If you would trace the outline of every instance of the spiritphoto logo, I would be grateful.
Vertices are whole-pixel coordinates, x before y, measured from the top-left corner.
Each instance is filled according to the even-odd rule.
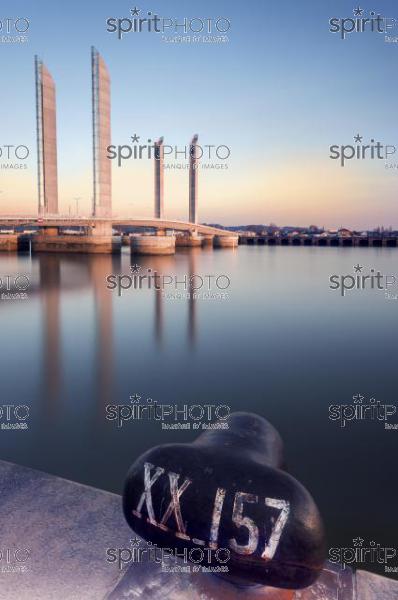
[[[27,573],[30,569],[29,563],[31,556],[31,550],[27,548],[0,548],[0,571],[2,574],[11,573]]]
[[[29,407],[26,405],[20,405],[9,404],[5,405],[0,405],[0,430],[28,430],[28,422],[30,411]]]
[[[27,161],[29,157],[30,152],[29,148],[25,145],[21,144],[16,145],[10,144],[4,144],[0,146],[0,170],[9,171],[19,171],[27,169],[28,167]]]
[[[117,293],[120,298],[126,291],[147,290],[155,290],[162,293],[162,296],[168,299],[227,299],[228,295],[226,291],[231,286],[231,280],[226,274],[188,274],[180,275],[159,273],[155,270],[147,268],[146,273],[140,274],[141,266],[135,264],[130,267],[131,274],[111,274],[106,277],[107,289],[118,292]]]
[[[0,274],[0,300],[24,300],[28,298],[28,294],[27,292],[30,286],[30,280],[27,274]]]
[[[141,140],[141,136],[136,134],[130,136],[131,143],[119,145],[109,145],[107,148],[107,159],[115,161],[118,167],[122,167],[126,161],[149,160],[153,160],[162,161],[165,169],[188,169],[190,165],[190,159],[196,159],[192,168],[199,169],[214,169],[219,170],[228,168],[228,160],[231,154],[230,148],[225,144],[208,144],[202,145],[198,144],[176,145],[165,144],[162,137],[160,145],[150,138],[146,136],[144,143]]]
[[[397,549],[393,547],[385,547],[372,540],[368,542],[360,536],[352,540],[352,546],[346,547],[334,547],[329,549],[329,561],[335,564],[339,564],[344,569],[348,566],[362,567],[361,565],[370,563],[375,564],[384,565],[386,573],[394,573],[398,572],[398,568],[396,564]]]
[[[185,16],[181,18],[161,16],[150,10],[143,10],[136,6],[130,9],[128,16],[120,17],[107,17],[106,22],[106,31],[116,36],[118,40],[122,40],[124,36],[133,34],[138,35],[143,33],[160,35],[163,42],[170,43],[224,43],[229,41],[228,34],[231,28],[231,22],[228,18],[221,16],[214,17],[204,16]]]
[[[29,19],[25,17],[18,17],[6,17],[0,18],[0,43],[26,43],[28,40],[28,33],[30,25]]]
[[[224,429],[228,429],[228,420],[230,413],[230,407],[226,405],[204,404],[184,405],[172,404],[160,404],[151,398],[144,399],[137,392],[129,397],[129,403],[114,405],[108,405],[105,407],[106,419],[116,423],[117,428],[122,428],[125,423],[133,421],[156,421],[161,423],[162,430],[192,430]]]
[[[329,276],[329,289],[338,292],[341,297],[345,297],[348,292],[367,292],[369,291],[382,292],[386,300],[398,300],[398,274],[385,274],[373,268],[363,271],[367,268],[359,263],[353,267],[354,274],[334,274]]]
[[[398,25],[398,20],[393,17],[388,17],[378,13],[374,10],[367,11],[359,6],[353,8],[352,12],[352,16],[343,18],[339,17],[333,17],[329,19],[329,31],[334,34],[338,35],[341,40],[346,40],[348,36],[355,34],[385,34],[385,41],[390,42],[395,40],[386,38],[392,37],[387,34],[397,31]]]
[[[345,167],[347,162],[351,161],[368,160],[378,160],[389,161],[396,152],[396,146],[392,144],[384,144],[372,138],[368,141],[365,140],[363,135],[357,134],[353,136],[354,144],[340,145],[336,144],[329,146],[329,158],[338,162],[341,167]],[[385,168],[393,168],[387,163],[385,163]]]
[[[120,571],[132,564],[143,563],[150,563],[160,565],[163,572],[206,573],[212,572],[219,573],[227,573],[229,570],[227,564],[230,559],[230,550],[223,548],[214,548],[204,547],[198,542],[198,546],[190,549],[166,548],[160,548],[155,544],[150,541],[146,542],[136,537],[130,540],[130,545],[125,547],[113,548],[107,548],[106,552],[107,562],[118,565],[117,566]],[[196,543],[194,538],[192,543]]]
[[[386,430],[398,430],[398,424],[388,422],[393,416],[397,414],[397,409],[396,405],[390,404],[383,404],[372,396],[368,401],[363,394],[358,393],[353,396],[351,404],[329,405],[329,419],[338,423],[341,428],[345,428],[348,423],[370,421],[383,423]]]

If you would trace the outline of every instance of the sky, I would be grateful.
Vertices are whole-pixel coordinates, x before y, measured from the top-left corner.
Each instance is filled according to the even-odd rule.
[[[354,18],[353,9],[359,7],[364,18],[372,10],[385,17],[398,18],[398,7],[393,0],[356,4],[342,0],[277,2],[268,0],[252,0],[246,4],[222,0],[139,0],[130,4],[124,0],[70,1],[62,4],[48,0],[3,0],[0,8],[0,63],[2,72],[0,146],[0,210],[2,214],[33,213],[37,210],[37,180],[35,122],[34,55],[38,53],[52,74],[57,90],[58,170],[60,212],[89,214],[92,198],[91,81],[90,48],[94,44],[108,65],[112,84],[112,145],[132,144],[131,137],[137,135],[143,140],[164,136],[165,142],[182,149],[196,132],[202,144],[227,145],[231,153],[228,161],[212,161],[209,168],[199,171],[199,221],[228,225],[266,223],[335,227],[370,228],[382,225],[398,228],[398,212],[396,208],[398,170],[398,133],[396,121],[398,43],[386,43],[384,34],[368,32],[348,34],[345,40],[329,30],[329,18]],[[229,19],[228,43],[170,43],[155,33],[129,33],[120,40],[107,30],[106,19],[128,17],[135,6],[143,17],[148,11],[169,19]],[[128,160],[120,167],[113,161],[113,214],[141,217],[153,215],[153,163],[149,160]],[[344,167],[330,157],[330,146],[354,145],[354,135],[397,148],[385,168],[386,160],[349,160]],[[165,216],[185,220],[188,214],[188,171],[174,168],[165,171]],[[5,34],[5,18],[28,18],[29,24],[26,43],[7,43],[1,36]],[[5,170],[1,165],[20,161],[6,160],[4,145],[26,145],[30,151],[24,169]],[[388,34],[398,36],[398,26]],[[228,168],[215,169],[216,162]]]

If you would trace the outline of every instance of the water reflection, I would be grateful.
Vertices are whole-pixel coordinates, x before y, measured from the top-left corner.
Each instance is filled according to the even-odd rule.
[[[54,415],[57,405],[61,380],[61,353],[60,346],[61,342],[60,321],[60,298],[61,272],[59,256],[49,254],[40,256],[39,263],[39,288],[41,291],[40,297],[42,310],[43,332],[43,344],[42,395],[44,399],[45,411],[48,415]]]
[[[180,250],[180,258],[182,258],[185,265],[184,272],[179,280],[176,274],[176,261],[174,256],[167,256],[136,257],[132,256],[128,265],[124,262],[124,267],[123,271],[119,270],[118,273],[128,274],[132,268],[136,265],[141,268],[138,274],[144,275],[149,272],[161,276],[170,276],[175,277],[178,281],[183,282],[185,277],[189,285],[190,277],[198,272],[198,257],[201,252],[201,248],[193,248]],[[165,324],[165,302],[167,305],[167,291],[176,292],[177,290],[171,287],[166,291],[161,289],[156,289],[152,284],[152,288],[154,299],[154,314],[153,318],[154,328],[154,339],[159,349],[163,347]],[[180,287],[178,288],[183,298],[178,300],[179,308],[181,313],[181,305],[187,306],[187,315],[186,336],[191,348],[195,346],[197,334],[197,309],[196,305],[198,300],[189,288],[185,290],[180,282]]]
[[[111,397],[112,383],[113,353],[113,296],[106,287],[105,280],[108,274],[120,270],[120,256],[110,255],[87,256],[83,258],[79,256],[54,254],[39,254],[32,260],[38,263],[38,285],[32,287],[31,294],[39,294],[42,313],[43,333],[42,390],[47,416],[53,415],[62,391],[62,350],[61,296],[68,292],[75,292],[82,288],[88,288],[92,290],[94,301],[94,331],[95,335],[94,354],[94,379],[95,385],[94,396],[99,399],[98,406],[102,416],[103,408]],[[75,311],[79,311],[78,302]]]
[[[197,304],[198,300],[194,292],[190,290],[188,298],[188,339],[191,349],[195,347],[195,345],[197,334]],[[198,254],[202,250],[199,248],[192,248],[188,255],[188,274],[190,278],[197,274],[198,274]],[[194,277],[191,281],[195,281]]]
[[[106,287],[105,283],[107,275],[120,268],[120,257],[115,255],[99,255],[89,260],[88,266],[90,278],[93,286],[95,325],[94,323],[95,335],[94,381],[96,388],[95,395],[98,399],[97,407],[99,415],[103,415],[104,408],[111,400],[112,395],[113,373],[113,360],[114,344],[113,321],[113,296]]]
[[[0,325],[3,337],[0,379],[4,401],[30,404],[32,416],[29,432],[0,432],[0,458],[120,493],[127,468],[139,454],[159,443],[193,440],[194,432],[161,431],[158,423],[127,423],[121,430],[105,419],[105,404],[125,404],[135,392],[161,403],[228,404],[232,410],[250,410],[266,417],[280,430],[286,444],[287,462],[292,473],[309,488],[323,512],[333,547],[348,543],[347,536],[389,541],[398,490],[394,478],[397,437],[376,423],[359,423],[341,430],[328,420],[328,405],[349,403],[354,393],[370,394],[381,401],[395,403],[397,302],[387,302],[375,292],[352,294],[343,299],[329,290],[328,279],[331,273],[350,273],[357,263],[395,274],[397,249],[362,249],[241,247],[238,252],[180,249],[175,256],[132,258],[127,251],[120,255],[0,255],[0,273],[27,273],[32,281],[26,302],[0,302]],[[174,300],[153,289],[128,290],[121,296],[106,288],[106,277],[111,274],[131,274],[130,266],[137,261],[144,275],[148,269],[183,279],[193,274],[227,274],[232,282],[228,301],[211,301],[190,297]],[[383,496],[386,509],[375,516],[374,508]],[[325,468],[330,486],[324,486]]]
[[[113,310],[114,294],[106,287],[106,279],[109,274],[129,274],[133,265],[138,264],[142,273],[150,271],[159,275],[174,275],[175,267],[174,257],[167,256],[147,257],[140,258],[112,255],[81,256],[54,254],[39,254],[33,258],[33,263],[38,265],[38,283],[32,286],[31,293],[40,297],[43,327],[42,348],[42,396],[45,402],[45,414],[53,416],[62,391],[62,332],[61,297],[69,292],[77,292],[81,289],[89,289],[93,295],[94,307],[93,331],[94,335],[93,380],[95,387],[93,394],[98,400],[97,409],[101,415],[104,407],[112,399],[114,356],[114,319]],[[187,306],[186,338],[191,349],[195,347],[197,336],[197,306],[198,300],[192,290],[187,289],[183,294],[184,300],[178,299],[180,313],[183,304]],[[157,290],[152,286],[152,294],[154,298],[153,324],[154,340],[160,350],[163,346],[165,323],[165,295],[162,289]],[[183,276],[189,283],[191,276],[198,274],[198,260],[201,249],[193,248],[182,252],[187,271]],[[79,312],[79,307],[77,302],[75,311]],[[90,363],[91,357],[83,357]]]

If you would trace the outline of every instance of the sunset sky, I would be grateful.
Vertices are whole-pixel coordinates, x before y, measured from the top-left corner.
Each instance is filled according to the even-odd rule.
[[[2,214],[37,211],[34,68],[34,55],[38,53],[52,73],[57,89],[58,164],[60,212],[74,211],[76,196],[82,213],[89,214],[92,192],[91,101],[90,45],[95,45],[107,63],[112,79],[112,142],[116,145],[129,144],[134,133],[144,140],[165,136],[165,142],[182,148],[196,132],[202,144],[226,144],[232,150],[227,169],[199,172],[199,220],[227,225],[274,222],[281,224],[340,226],[368,228],[380,225],[398,227],[398,168],[385,169],[383,160],[352,160],[343,168],[329,157],[330,145],[354,144],[354,134],[398,147],[398,128],[396,124],[398,43],[385,43],[383,33],[353,33],[344,40],[329,31],[329,18],[353,18],[353,3],[339,0],[316,2],[256,0],[243,4],[222,0],[204,0],[198,4],[187,0],[141,0],[137,2],[98,0],[95,12],[82,1],[72,0],[65,4],[44,0],[5,0],[0,10],[0,18],[27,17],[30,22],[27,44],[0,43],[2,78],[0,101],[2,119],[0,146],[24,144],[31,150],[25,171],[0,171],[0,201]],[[175,44],[163,42],[161,34],[129,33],[121,40],[105,30],[107,17],[129,17],[135,5],[144,17],[148,11],[169,18],[228,18],[231,22],[228,44]],[[153,214],[153,166],[150,160],[128,161],[120,168],[113,164],[113,213],[144,217]],[[188,210],[188,170],[165,170],[165,212],[170,218],[187,219]],[[366,17],[371,9],[384,16],[398,18],[398,6],[392,0],[360,5]],[[390,162],[398,167],[398,148],[395,157]],[[398,27],[389,34],[398,35]]]

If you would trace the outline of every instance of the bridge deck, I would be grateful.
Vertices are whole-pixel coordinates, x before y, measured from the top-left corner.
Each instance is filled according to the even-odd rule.
[[[101,223],[110,223],[114,226],[124,226],[174,230],[179,231],[190,232],[195,231],[204,235],[218,235],[222,236],[235,235],[237,234],[231,231],[210,226],[175,220],[148,218],[112,217],[107,218],[89,217],[49,216],[44,217],[32,216],[27,217],[11,215],[0,217],[0,228],[6,226],[16,226],[59,227],[77,226],[86,227]]]

